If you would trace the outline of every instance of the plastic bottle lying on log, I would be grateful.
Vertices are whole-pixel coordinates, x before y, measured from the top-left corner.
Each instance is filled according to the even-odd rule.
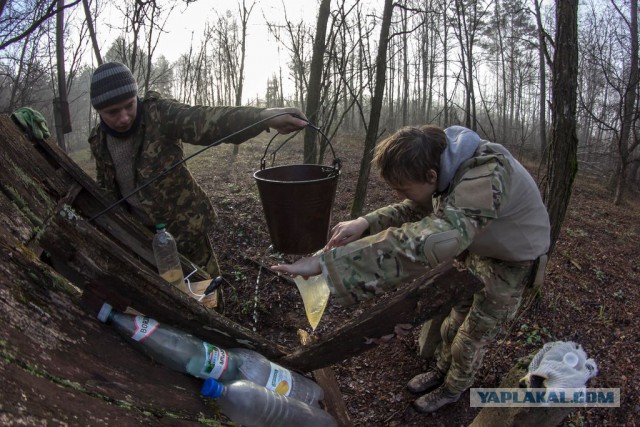
[[[296,399],[315,406],[319,406],[318,401],[323,399],[324,395],[322,388],[309,378],[274,363],[255,351],[240,348],[224,349],[201,340],[196,337],[176,328],[161,324],[154,319],[144,316],[122,313],[115,310],[108,303],[104,303],[98,315],[100,321],[114,326],[116,330],[134,346],[156,361],[176,371],[187,373],[199,378],[205,379],[210,377],[223,383],[235,380],[245,379],[282,395]]]
[[[328,427],[337,426],[335,419],[327,412],[298,400],[283,396],[249,381],[243,380],[238,380],[223,384],[209,377],[205,382],[201,392],[203,396],[215,399],[222,413],[235,422],[247,427]]]

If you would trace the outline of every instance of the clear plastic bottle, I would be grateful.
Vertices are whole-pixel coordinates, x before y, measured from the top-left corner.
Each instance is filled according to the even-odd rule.
[[[298,400],[283,396],[256,384],[245,380],[238,380],[225,384],[220,383],[210,377],[205,382],[201,391],[203,396],[215,399],[221,411],[233,421],[247,427],[269,426],[290,427],[314,427],[337,426],[335,419],[328,413],[319,408],[304,403]]]
[[[186,291],[186,287],[180,261],[176,242],[172,235],[166,229],[165,224],[156,224],[156,232],[152,244],[153,251],[158,271],[160,275],[168,282],[174,285],[183,291]]]
[[[324,395],[322,388],[312,380],[298,373],[289,370],[270,361],[262,355],[252,350],[237,348],[227,350],[206,342],[177,328],[161,324],[149,317],[121,313],[113,309],[108,303],[104,303],[98,315],[99,320],[105,323],[112,324],[121,335],[128,339],[130,343],[156,361],[172,369],[205,379],[210,377],[225,382],[240,379],[245,379],[281,394],[318,407],[318,401],[323,399]]]

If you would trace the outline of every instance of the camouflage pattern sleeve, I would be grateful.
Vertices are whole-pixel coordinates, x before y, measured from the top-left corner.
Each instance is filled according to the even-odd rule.
[[[219,139],[246,128],[246,130],[225,141],[229,143],[241,143],[269,129],[264,123],[256,124],[261,120],[260,113],[263,109],[252,107],[229,107],[191,106],[169,99],[160,99],[153,107],[158,109],[155,113],[159,116],[163,132],[167,135],[171,135],[187,143],[198,145],[208,145]]]
[[[398,227],[405,223],[418,221],[431,213],[433,210],[432,206],[423,206],[407,199],[404,201],[381,208],[364,216],[369,224],[369,234],[375,234],[390,227]]]
[[[455,181],[451,193],[444,198],[440,209],[416,222],[405,223],[399,227],[391,228],[326,252],[321,258],[322,271],[337,302],[342,305],[347,305],[370,298],[392,289],[403,283],[417,278],[433,268],[432,247],[428,247],[433,236],[455,230],[457,246],[450,254],[450,260],[468,248],[477,234],[497,215],[505,193],[505,181],[509,176],[501,166],[495,162],[488,165],[477,165]]]

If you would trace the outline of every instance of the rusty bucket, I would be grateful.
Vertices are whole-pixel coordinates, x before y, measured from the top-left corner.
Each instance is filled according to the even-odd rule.
[[[305,164],[265,167],[265,156],[275,137],[269,142],[261,161],[261,169],[254,173],[272,244],[275,251],[287,254],[302,255],[311,253],[323,248],[327,241],[333,204],[335,197],[340,169],[340,161],[336,157],[328,138],[318,129],[314,127],[326,139],[333,154],[334,160],[332,166],[313,164]],[[275,152],[271,155],[275,160]],[[282,147],[283,143],[276,151]]]

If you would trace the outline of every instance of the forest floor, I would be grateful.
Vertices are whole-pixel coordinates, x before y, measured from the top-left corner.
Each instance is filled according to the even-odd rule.
[[[490,345],[473,387],[496,387],[518,358],[531,354],[548,341],[572,340],[581,344],[598,365],[599,375],[590,381],[589,387],[620,388],[622,405],[618,408],[576,408],[563,423],[567,426],[637,425],[640,417],[640,359],[638,349],[640,342],[636,320],[640,315],[640,194],[628,192],[623,206],[613,206],[611,192],[604,187],[604,180],[578,175],[561,233],[549,263],[541,297],[534,304],[522,309]],[[292,349],[298,346],[297,329],[311,331],[298,290],[291,283],[265,269],[260,269],[259,264],[270,265],[281,261],[268,252],[270,241],[263,210],[253,173],[258,170],[267,140],[261,138],[241,145],[237,156],[232,155],[233,146],[226,145],[214,148],[195,157],[187,165],[216,207],[218,220],[213,239],[224,279],[225,315],[236,322],[255,330],[262,335]],[[417,338],[420,328],[417,324],[407,336],[397,337],[367,352],[332,366],[354,426],[422,426],[427,425],[460,426],[470,424],[480,409],[469,407],[469,391],[459,401],[432,414],[420,414],[410,406],[415,397],[404,386],[413,376],[426,370],[434,362],[417,357]],[[362,153],[361,142],[340,137],[332,143],[342,163],[342,171],[332,212],[331,224],[348,219]],[[331,304],[331,300],[314,335],[320,338],[363,312],[372,304],[343,308]],[[372,169],[364,209],[365,213],[398,200],[396,196]],[[302,142],[291,141],[277,153],[275,165],[300,164]],[[187,155],[197,150],[193,147],[187,147]],[[261,273],[260,286],[255,286]],[[533,171],[537,166],[526,164]]]

